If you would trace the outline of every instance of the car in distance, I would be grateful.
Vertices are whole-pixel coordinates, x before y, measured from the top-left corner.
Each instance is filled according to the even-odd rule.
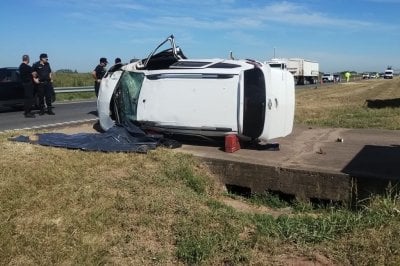
[[[255,140],[266,141],[274,138],[283,137],[291,133],[293,126],[295,100],[293,75],[286,69],[271,67],[267,64],[252,60],[216,59],[187,59],[180,48],[175,45],[175,38],[171,35],[163,42],[146,58],[124,66],[119,70],[107,73],[101,82],[97,104],[100,125],[103,130],[107,130],[117,123],[132,122],[145,131],[157,132],[169,135],[186,135],[206,137],[222,137],[229,134],[235,134],[242,140]],[[168,41],[171,47],[160,52],[156,51]]]
[[[333,74],[329,73],[324,73],[322,77],[322,82],[334,82],[334,78]]]
[[[368,73],[363,73],[362,75],[362,79],[369,79],[370,78],[370,74]]]
[[[333,75],[334,77],[334,81],[338,83],[342,82],[341,81],[341,75],[339,74],[335,74]]]
[[[384,73],[384,79],[393,79],[393,75],[394,71],[390,68],[387,68]]]
[[[371,72],[373,73],[370,73],[370,78],[373,79],[378,79],[379,77],[379,73],[375,72]]]

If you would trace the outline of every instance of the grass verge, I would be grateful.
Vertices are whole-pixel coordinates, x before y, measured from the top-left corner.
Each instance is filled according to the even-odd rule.
[[[387,264],[398,265],[400,261],[399,247],[400,205],[398,196],[374,198],[355,212],[342,207],[330,206],[317,208],[281,202],[270,195],[259,195],[251,200],[229,195],[203,165],[190,156],[163,149],[145,154],[87,152],[46,147],[7,141],[8,134],[0,135],[0,166],[0,259],[0,264],[85,264],[174,265],[178,264],[205,265],[278,264],[285,265],[295,262],[350,264]],[[234,201],[233,205],[225,203],[227,199]],[[246,209],[234,207],[240,203]]]
[[[68,101],[79,100],[96,99],[95,93],[93,92],[75,92],[73,93],[69,92],[67,93],[57,93],[56,98],[57,101]]]
[[[317,126],[343,128],[365,128],[400,129],[400,77],[392,80],[385,80],[381,79],[375,80],[371,80],[320,87],[316,86],[316,89],[299,89],[296,93],[296,105],[295,122],[297,123]]]

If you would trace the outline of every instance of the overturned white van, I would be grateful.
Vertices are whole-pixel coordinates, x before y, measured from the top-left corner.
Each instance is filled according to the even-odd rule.
[[[186,59],[180,48],[175,46],[174,37],[170,36],[163,42],[145,59],[126,65],[119,69],[110,71],[106,74],[101,83],[97,105],[100,124],[103,130],[107,130],[115,124],[130,120],[144,130],[149,130],[166,134],[195,135],[209,137],[222,137],[228,134],[236,134],[243,140],[260,140],[264,141],[288,135],[292,132],[295,102],[294,81],[292,74],[284,68],[272,68],[268,65],[253,60],[213,59]],[[159,48],[169,42],[172,48],[156,53]]]

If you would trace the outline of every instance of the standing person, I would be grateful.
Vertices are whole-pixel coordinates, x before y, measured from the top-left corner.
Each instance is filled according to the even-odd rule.
[[[49,63],[48,62],[48,57],[46,53],[42,53],[40,56],[40,61],[36,62],[33,66],[33,70],[37,73],[38,81],[38,93],[40,110],[39,115],[45,114],[45,102],[47,109],[47,114],[52,115],[56,114],[52,111],[52,94],[53,90],[52,83],[52,71]]]
[[[32,112],[32,108],[34,97],[34,86],[33,81],[35,78],[37,82],[38,81],[36,77],[34,76],[35,74],[32,67],[29,65],[30,59],[28,55],[23,55],[22,58],[22,62],[19,67],[19,71],[22,82],[22,83],[24,90],[24,116],[27,118],[34,118],[35,116]]]
[[[116,58],[115,61],[114,69],[116,70],[120,69],[123,65],[120,58]]]
[[[347,82],[349,82],[351,74],[349,73],[351,72],[347,72],[345,73],[346,81]]]
[[[92,73],[92,75],[95,80],[95,85],[94,83],[96,97],[98,97],[99,90],[101,81],[106,72],[106,66],[108,62],[106,58],[102,57],[101,59],[100,57],[100,62],[96,67]]]
[[[111,67],[110,68],[108,71],[109,72],[114,72],[120,69],[123,65],[120,58],[116,58],[115,60],[115,64]]]

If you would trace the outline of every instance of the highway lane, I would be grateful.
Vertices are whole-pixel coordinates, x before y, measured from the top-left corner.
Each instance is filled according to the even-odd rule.
[[[33,118],[24,118],[23,111],[7,110],[0,110],[0,132],[19,129],[32,128],[41,128],[59,125],[60,124],[70,124],[88,121],[97,121],[96,100],[91,100],[89,101],[59,102],[53,103],[55,115],[50,115],[46,114],[42,116],[38,116],[38,110],[33,110],[37,117]]]

